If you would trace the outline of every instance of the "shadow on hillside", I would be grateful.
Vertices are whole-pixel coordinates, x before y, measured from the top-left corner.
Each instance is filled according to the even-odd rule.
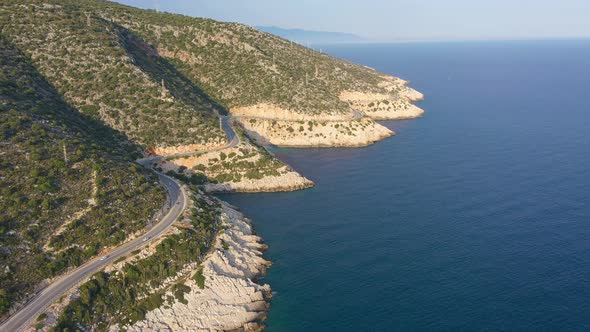
[[[173,97],[191,106],[204,116],[211,116],[215,115],[209,110],[213,108],[223,115],[227,114],[226,108],[211,98],[205,91],[179,71],[175,66],[166,59],[160,56],[154,48],[135,34],[123,27],[111,22],[117,30],[124,48],[140,69],[151,77],[154,81],[159,83],[163,80],[165,88],[169,90]]]
[[[14,62],[14,68],[18,68],[20,76],[31,76],[34,85],[26,89],[4,89],[0,99],[1,103],[20,102],[30,102],[30,108],[33,115],[43,120],[54,121],[74,130],[81,135],[87,135],[95,143],[100,146],[102,150],[108,151],[126,159],[129,153],[141,151],[141,147],[132,141],[124,134],[110,127],[99,119],[92,117],[81,112],[64,100],[59,92],[38,70],[30,58],[26,55],[5,36],[0,33],[0,52],[7,61],[19,61],[20,67]]]

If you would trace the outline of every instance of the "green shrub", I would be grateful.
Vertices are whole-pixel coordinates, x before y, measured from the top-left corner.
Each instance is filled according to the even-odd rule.
[[[199,267],[193,277],[194,280],[200,289],[204,289],[205,285],[205,278],[202,272],[202,267]]]

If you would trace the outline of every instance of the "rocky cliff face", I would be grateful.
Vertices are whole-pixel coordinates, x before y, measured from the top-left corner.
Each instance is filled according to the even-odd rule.
[[[340,98],[350,104],[355,109],[361,112],[371,119],[378,120],[395,120],[416,118],[423,115],[424,111],[410,102],[410,100],[405,97],[399,97],[393,98],[390,96],[385,94],[369,93],[345,91],[341,94]],[[419,95],[410,95],[413,97],[417,97]]]
[[[348,112],[336,111],[332,112],[326,111],[320,113],[289,109],[276,104],[268,103],[260,103],[245,107],[233,107],[230,111],[246,131],[248,135],[261,144],[269,144],[281,146],[310,147],[326,146],[331,147],[350,147],[365,146],[393,135],[392,131],[371,120],[392,120],[416,118],[422,116],[425,111],[411,103],[423,99],[421,93],[407,86],[408,82],[392,76],[380,75],[378,83],[374,85],[374,89],[352,90],[342,90],[339,94],[338,99],[350,107]]]
[[[244,137],[238,146],[216,151],[204,152],[198,155],[174,158],[159,164],[165,172],[171,170],[177,172],[181,170],[186,175],[197,173],[202,173],[210,180],[204,185],[204,189],[209,192],[266,192],[289,191],[304,189],[313,186],[312,182],[278,160],[264,149],[251,143],[249,139]]]
[[[310,121],[308,120],[327,121],[345,121],[354,119],[354,114],[351,112],[326,112],[319,114],[288,109],[279,105],[270,103],[259,103],[254,105],[245,107],[236,107],[231,109],[231,112],[234,117],[239,118],[244,117],[249,118],[273,120]]]
[[[288,171],[276,176],[267,176],[260,179],[243,179],[237,182],[215,183],[217,184],[211,183],[205,185],[205,190],[209,192],[273,192],[292,191],[304,189],[312,187],[315,184],[310,180],[302,176],[298,173],[294,171]]]
[[[196,144],[182,145],[167,147],[153,147],[149,149],[152,154],[159,155],[170,155],[188,153],[192,153],[196,151],[220,148],[227,144],[227,140],[217,140],[219,141],[208,144]]]
[[[186,303],[174,302],[171,306],[158,308],[147,313],[146,319],[128,327],[128,331],[254,331],[261,329],[260,322],[264,320],[268,306],[266,301],[271,294],[269,285],[260,285],[254,281],[263,274],[270,263],[262,258],[262,253],[266,248],[260,237],[254,235],[250,222],[240,213],[226,203],[222,203],[222,225],[226,228],[217,238],[213,250],[202,263],[202,273],[205,280],[203,290],[192,279],[185,282],[192,290],[184,295]]]
[[[384,138],[394,135],[394,132],[366,117],[357,120],[349,121],[318,121],[314,120],[304,121],[266,120],[242,118],[239,121],[246,131],[248,135],[262,144],[270,144],[280,146],[309,147],[356,147],[369,145]]]
[[[401,80],[390,76],[383,76],[387,78],[382,83],[383,92],[349,91],[341,91],[339,98],[350,105],[355,110],[362,112],[367,116],[375,120],[392,120],[416,118],[422,116],[424,111],[411,102],[423,100],[423,94],[405,85],[407,82]],[[397,92],[393,95],[389,90],[393,90]]]

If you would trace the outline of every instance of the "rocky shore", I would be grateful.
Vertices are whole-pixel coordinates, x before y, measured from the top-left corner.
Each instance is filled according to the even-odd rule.
[[[392,131],[377,123],[373,120],[393,120],[417,118],[423,115],[424,111],[412,103],[424,99],[423,94],[407,86],[408,82],[392,76],[384,75],[374,91],[341,91],[338,98],[350,106],[350,112],[327,112],[321,113],[293,111],[271,103],[261,103],[245,107],[237,107],[230,110],[237,123],[241,125],[249,136],[260,144],[290,147],[362,147],[394,135]]]
[[[299,190],[311,187],[315,184],[267,153],[263,148],[251,144],[248,139],[244,138],[239,146],[218,151],[205,152],[197,155],[175,158],[157,164],[165,171],[180,172],[181,168],[186,175],[196,172],[201,172],[211,179],[223,179],[219,181],[211,181],[203,186],[204,190],[208,192],[278,192]],[[252,171],[256,173],[256,176],[251,175]]]
[[[368,117],[375,120],[389,120],[408,119],[420,117],[424,114],[423,110],[411,103],[423,99],[423,95],[415,90],[403,85],[395,97],[389,94],[383,93],[344,91],[339,96],[341,100],[347,102],[354,109],[364,113]]]
[[[263,327],[261,323],[265,320],[268,307],[267,301],[271,295],[270,285],[261,285],[256,282],[271,264],[263,258],[262,254],[266,247],[262,242],[261,238],[255,235],[249,220],[227,203],[220,201],[222,209],[221,225],[224,230],[217,236],[213,249],[200,267],[205,280],[203,290],[192,278],[183,283],[192,289],[184,295],[185,303],[179,302],[147,312],[146,319],[126,328],[130,331],[260,331]]]
[[[256,163],[264,158],[264,151],[249,142],[249,138],[260,144],[299,147],[331,146],[354,147],[365,146],[394,135],[394,132],[379,124],[374,120],[417,118],[425,112],[411,102],[423,99],[422,94],[406,86],[407,82],[387,77],[383,86],[390,93],[342,92],[340,99],[349,103],[356,113],[348,114],[337,113],[318,116],[310,116],[288,111],[271,104],[265,104],[231,110],[235,120],[247,135],[239,146],[221,151],[208,152],[188,157],[176,158],[160,164],[163,169],[177,171],[182,167],[187,172],[200,171],[210,178],[216,178],[224,174],[240,174],[236,178],[216,183],[207,183],[202,188],[209,192],[257,192],[290,191],[312,187],[314,183],[284,165],[277,168],[269,167],[267,171],[274,170],[277,174],[266,174],[260,178],[247,178],[248,170],[236,166],[246,163]],[[183,283],[191,289],[184,296],[185,301],[178,301],[148,312],[145,319],[125,328],[129,331],[260,331],[268,309],[271,292],[269,285],[261,285],[256,282],[265,272],[270,263],[261,256],[266,247],[259,236],[254,235],[250,222],[239,211],[222,201],[221,225],[224,230],[217,236],[213,248],[201,266],[194,266],[189,276],[200,268],[205,281],[204,288],[200,288],[195,280],[188,278]]]
[[[310,120],[323,121],[344,121],[351,120],[355,117],[352,113],[340,112],[326,113],[326,112],[319,114],[296,112],[272,103],[261,103],[250,106],[244,107],[236,107],[231,109],[232,115],[237,118],[243,117],[250,118],[272,120],[308,121]]]
[[[309,188],[314,186],[314,183],[310,180],[293,171],[287,171],[277,176],[266,176],[260,179],[243,179],[237,182],[213,183],[209,183],[204,186],[205,191],[209,192],[220,193],[243,192],[279,192],[299,190]]]
[[[301,121],[273,120],[250,119],[246,118],[239,119],[240,123],[246,131],[249,136],[261,144],[270,144],[278,146],[291,147],[360,147],[369,145],[388,137],[394,135],[394,132],[368,118],[365,117],[357,120],[347,121],[319,121],[315,120]]]

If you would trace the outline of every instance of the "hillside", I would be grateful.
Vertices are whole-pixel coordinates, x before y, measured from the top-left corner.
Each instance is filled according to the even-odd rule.
[[[350,63],[310,49],[242,24],[217,22],[212,20],[138,9],[106,1],[30,1],[19,0],[3,3],[0,7],[1,29],[17,46],[29,55],[42,74],[53,84],[66,101],[90,117],[100,120],[126,135],[134,142],[144,147],[156,147],[160,153],[198,150],[208,147],[223,146],[226,142],[222,132],[216,125],[215,111],[260,119],[266,127],[275,127],[274,122],[264,120],[326,120],[349,121],[354,116],[353,110],[361,110],[372,119],[392,119],[418,117],[423,112],[409,102],[422,98],[420,94],[407,87],[405,81],[380,73],[370,68]],[[359,129],[352,139],[345,137],[345,143],[337,142],[342,136],[337,131],[312,133],[312,137],[327,137],[309,145],[326,146],[355,146],[369,144],[373,139],[365,139],[368,129]],[[298,145],[307,138],[295,132],[275,140],[283,145]],[[364,127],[386,132],[384,128],[368,121]],[[252,135],[266,135],[252,128],[247,128]]]
[[[4,36],[0,35],[0,270],[0,315],[4,315],[11,306],[27,296],[44,279],[53,277],[99,253],[107,247],[116,245],[144,227],[164,202],[164,191],[154,184],[157,180],[154,175],[143,170],[130,161],[123,150],[112,147],[123,139],[109,129],[81,115],[65,103],[56,91],[33,67],[29,58],[14,47]]]
[[[384,79],[383,74],[366,67],[350,63],[310,49],[242,24],[217,22],[212,20],[148,11],[106,2],[86,3],[102,16],[115,22],[136,33],[153,46],[161,56],[175,64],[181,72],[198,84],[207,92],[229,108],[267,103],[276,104],[291,111],[311,114],[351,112],[350,105],[339,98],[342,91],[357,91],[389,94],[394,99],[403,88],[402,81],[391,84]]]
[[[406,81],[383,74],[371,68],[347,62],[242,24],[217,22],[212,20],[138,9],[117,4],[100,2],[85,2],[86,6],[101,16],[118,24],[135,33],[152,46],[159,56],[174,65],[181,73],[201,87],[212,98],[225,106],[231,114],[235,115],[251,136],[260,138],[258,142],[289,146],[363,146],[392,135],[390,131],[375,122],[371,119],[397,119],[420,117],[424,112],[410,102],[422,99],[421,94],[408,87]],[[298,128],[299,124],[293,121],[355,121],[355,110],[362,111],[367,118],[361,125],[355,122],[344,125],[356,129],[352,135],[344,134],[336,128],[308,133],[298,131],[284,132],[284,128]],[[256,118],[261,129],[249,126],[245,118]]]
[[[73,2],[61,1],[52,2],[38,1],[3,2],[0,6],[0,25],[4,34],[31,58],[33,63],[64,98],[67,102],[91,118],[101,120],[142,146],[221,145],[226,142],[222,132],[216,125],[217,119],[212,110],[216,107],[223,113],[223,108],[211,101],[209,97],[165,60],[154,55],[156,51],[124,28],[84,9]]]
[[[254,234],[245,216],[211,197],[207,192],[251,192],[300,190],[314,184],[277,159],[262,145],[299,146],[365,146],[395,134],[374,120],[418,117],[424,112],[411,103],[423,96],[407,86],[406,81],[320,53],[248,26],[139,9],[99,0],[9,0],[0,2],[0,319],[57,277],[129,239],[138,237],[157,219],[166,197],[154,171],[164,172],[186,183],[189,206],[171,230],[118,261],[106,261],[110,266],[64,296],[36,323],[59,330],[72,329],[105,330],[116,327],[142,330],[160,326],[158,312],[180,325],[175,308],[190,316],[185,320],[211,330],[220,326],[234,330],[249,324],[258,328],[263,319],[270,288],[254,283],[269,263],[260,258],[265,247]],[[211,313],[207,320],[193,314],[203,309]]]

